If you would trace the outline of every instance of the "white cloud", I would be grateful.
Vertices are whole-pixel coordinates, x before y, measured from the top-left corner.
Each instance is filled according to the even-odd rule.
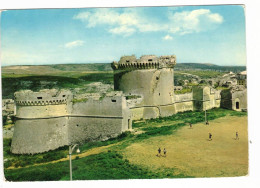
[[[163,40],[173,40],[173,37],[169,35],[167,35],[163,37]]]
[[[169,19],[171,20],[170,31],[172,33],[178,33],[182,35],[190,33],[206,31],[209,30],[214,29],[220,24],[223,22],[223,17],[220,15],[216,13],[212,14],[210,10],[206,9],[200,9],[196,10],[190,11],[177,12],[173,14],[171,12],[169,15]]]
[[[116,34],[121,34],[125,36],[128,36],[133,34],[136,30],[134,28],[128,27],[124,25],[122,26],[110,29],[109,32]]]
[[[80,40],[76,40],[76,41],[69,42],[64,45],[65,48],[72,48],[76,47],[81,46],[84,44],[84,41]]]
[[[155,17],[146,17],[141,13],[134,9],[125,9],[121,12],[117,9],[113,9],[105,8],[95,9],[90,12],[81,12],[72,18],[80,20],[86,24],[86,27],[91,28],[99,26],[100,27],[107,27],[107,31],[111,33],[125,36],[129,36],[137,32],[155,32],[162,31],[182,35],[190,33],[199,32],[215,29],[217,26],[223,22],[223,18],[220,14],[216,13],[212,13],[209,9],[199,9],[191,11],[187,11],[177,12],[178,8],[173,7],[168,9],[168,16],[166,20],[162,21],[156,21]]]

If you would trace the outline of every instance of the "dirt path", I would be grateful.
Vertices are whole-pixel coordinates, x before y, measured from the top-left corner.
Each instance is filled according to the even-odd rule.
[[[103,152],[109,148],[118,144],[117,142],[116,144],[112,144],[107,146],[103,146],[91,149],[85,152],[78,154],[73,154],[72,156],[72,160],[76,158],[78,156],[80,158],[86,157],[92,155],[97,154]],[[12,166],[6,169],[11,169],[24,168],[34,166],[45,165],[47,164],[61,162],[70,160],[69,159],[69,155],[65,158],[64,158],[57,160],[44,163],[35,163],[37,164],[30,165],[23,167],[16,167]]]
[[[177,174],[182,174],[190,176],[201,177],[230,176],[242,176],[247,174],[248,170],[248,150],[247,117],[223,117],[210,122],[209,127],[201,123],[195,124],[191,130],[189,126],[185,126],[180,129],[173,135],[154,137],[146,140],[141,143],[135,143],[126,148],[124,152],[125,157],[132,163],[145,166],[154,170],[177,169],[172,173]],[[164,146],[167,150],[167,157],[156,157],[157,150],[160,146],[163,151]],[[209,132],[213,135],[213,140],[209,142],[208,138]],[[239,140],[235,140],[235,136],[236,130],[239,134]]]

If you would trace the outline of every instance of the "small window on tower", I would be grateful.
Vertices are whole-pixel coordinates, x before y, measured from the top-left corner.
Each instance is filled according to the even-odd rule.
[[[126,59],[126,63],[129,63],[131,61],[127,60]]]
[[[37,99],[42,99],[42,97],[37,97]]]
[[[152,59],[148,59],[149,62],[153,60]]]
[[[117,101],[113,99],[110,101],[115,102]]]
[[[66,97],[66,95],[61,96],[64,97]]]

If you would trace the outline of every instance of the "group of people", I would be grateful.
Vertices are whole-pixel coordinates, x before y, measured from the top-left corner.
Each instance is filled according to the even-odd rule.
[[[157,156],[159,157],[162,156],[161,153],[161,148],[159,147]],[[164,157],[166,157],[166,151],[165,147],[163,151]]]
[[[209,141],[213,140],[212,139],[212,135],[213,134],[209,133]],[[236,132],[236,136],[235,140],[239,140],[238,132]],[[190,128],[192,129],[192,123],[189,123]],[[209,125],[208,119],[205,123],[207,125]]]
[[[205,123],[207,125],[209,125],[208,119]],[[192,128],[192,123],[189,123],[190,128]]]
[[[157,156],[159,157],[162,156],[161,151],[162,152],[160,147],[159,147]],[[209,141],[213,140],[212,139],[212,135],[213,134],[209,133]],[[166,152],[167,152],[165,148],[163,149],[163,153],[164,155],[163,156],[166,157]],[[238,132],[236,132],[236,136],[235,140],[239,140]],[[192,123],[189,123],[190,128],[192,128]],[[210,122],[206,121],[206,125],[209,125],[209,123]]]
[[[212,135],[213,134],[209,133],[209,141],[213,140],[212,139]],[[238,132],[236,132],[236,136],[235,140],[239,140]]]

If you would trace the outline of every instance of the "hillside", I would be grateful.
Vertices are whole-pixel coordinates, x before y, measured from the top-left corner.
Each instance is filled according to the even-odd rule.
[[[2,67],[2,73],[5,74],[31,74],[38,75],[58,73],[67,72],[78,72],[107,71],[112,71],[112,69],[110,65],[110,63],[94,63],[90,64],[66,64],[46,65],[24,66],[8,66]],[[175,67],[175,71],[182,70],[208,70],[222,72],[240,72],[247,69],[246,68],[245,66],[220,66],[212,64],[194,63],[177,63]]]
[[[205,70],[212,71],[225,72],[229,72],[231,71],[236,73],[240,72],[244,70],[246,70],[246,66],[220,66],[212,64],[194,63],[177,63],[175,67],[175,70]]]
[[[113,74],[112,69],[109,63],[96,63],[94,64],[66,64],[48,65],[26,66],[10,66],[2,67],[2,98],[5,99],[9,98],[13,98],[14,92],[21,90],[27,89],[35,91],[38,91],[42,89],[50,89],[52,88],[63,89],[82,88],[87,86],[85,85],[94,82],[101,82],[105,84],[113,84]],[[176,86],[179,79],[180,80],[187,79],[184,73],[187,73],[198,76],[202,78],[211,78],[223,75],[224,73],[229,71],[238,72],[245,70],[247,68],[242,66],[238,67],[234,66],[227,67],[208,64],[190,63],[178,63],[175,68],[174,80]]]

